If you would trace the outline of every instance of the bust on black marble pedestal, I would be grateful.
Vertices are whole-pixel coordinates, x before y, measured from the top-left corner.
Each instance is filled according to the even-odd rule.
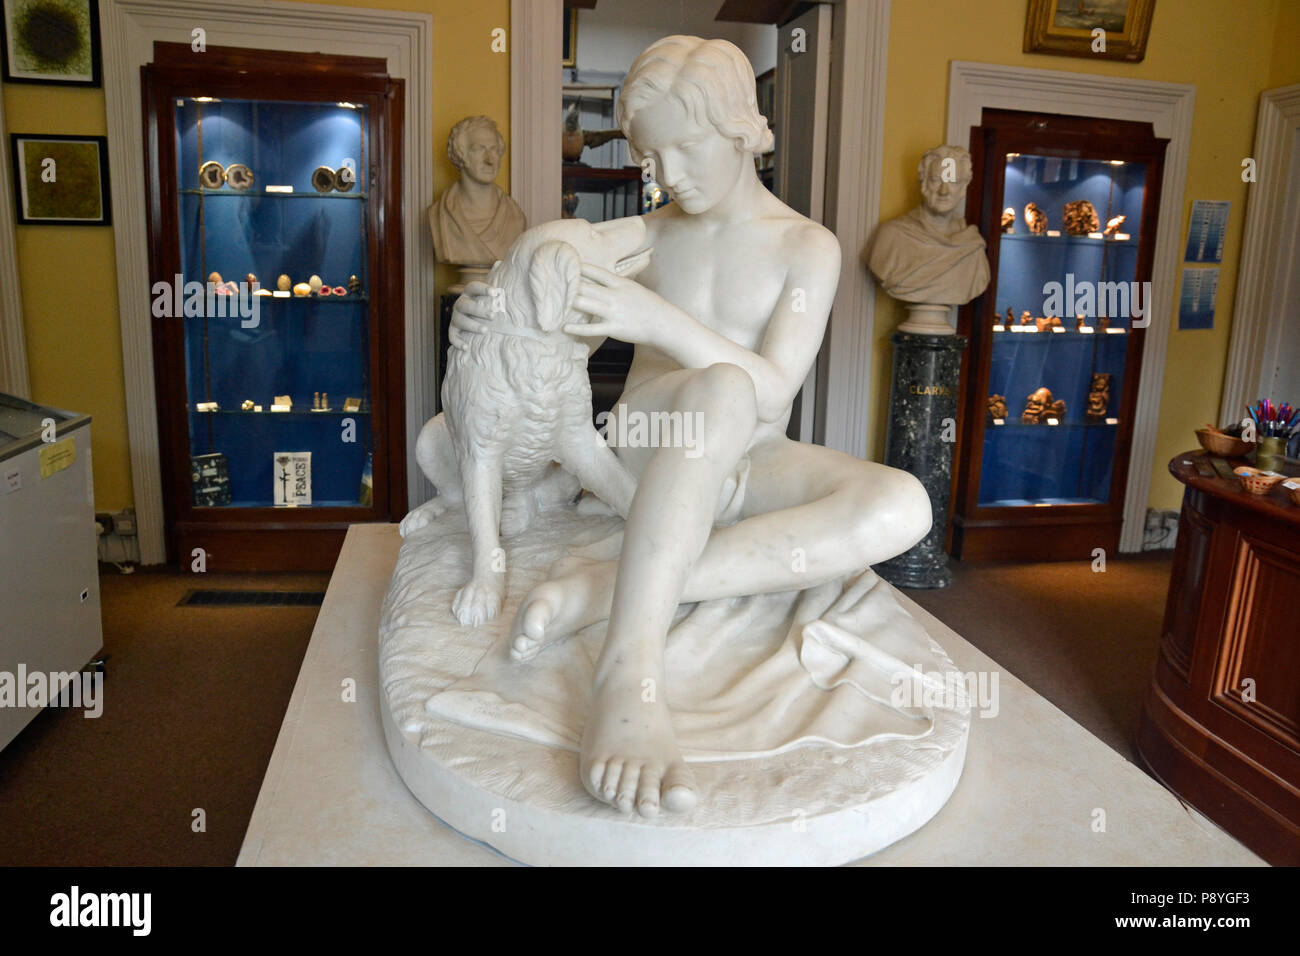
[[[952,453],[956,435],[957,394],[964,338],[956,336],[951,316],[957,305],[965,304],[985,290],[990,276],[984,241],[975,227],[966,224],[963,215],[966,191],[972,177],[971,156],[960,146],[941,146],[928,151],[917,166],[923,205],[879,227],[866,258],[869,267],[889,295],[907,304],[909,315],[892,337],[895,348],[885,463],[909,471],[924,484],[932,501],[933,523],[930,533],[911,550],[877,567],[879,574],[900,587],[941,588],[952,582],[944,549],[951,483]]]

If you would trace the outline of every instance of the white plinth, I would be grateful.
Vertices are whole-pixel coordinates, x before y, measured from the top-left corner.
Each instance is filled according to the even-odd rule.
[[[927,826],[862,862],[868,865],[1259,865],[1262,861],[1201,816],[1188,812],[1172,794],[900,593],[899,600],[922,623],[963,672],[1000,671],[1000,710],[996,717],[973,719],[964,772],[950,800]],[[430,814],[403,785],[386,747],[381,713],[376,638],[380,610],[402,542],[394,525],[356,525],[350,530],[323,605],[239,857],[239,865],[509,865],[510,861],[484,844],[465,838]],[[1105,830],[1094,829],[1097,808],[1106,812]],[[356,685],[356,701],[344,700],[348,680]]]

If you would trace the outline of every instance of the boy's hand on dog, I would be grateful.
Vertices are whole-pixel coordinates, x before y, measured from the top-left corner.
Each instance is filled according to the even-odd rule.
[[[573,335],[589,337],[610,337],[633,344],[645,344],[660,347],[674,336],[674,320],[685,316],[682,312],[654,292],[631,279],[623,277],[590,263],[583,263],[581,269],[582,281],[574,301],[574,309],[591,315],[593,320],[588,323],[565,324],[564,331]]]
[[[481,323],[490,321],[492,316],[492,299],[490,286],[481,281],[475,280],[467,283],[464,293],[458,298],[453,307],[449,333],[449,342],[454,347],[463,349],[467,347],[470,340],[467,336],[481,334]]]

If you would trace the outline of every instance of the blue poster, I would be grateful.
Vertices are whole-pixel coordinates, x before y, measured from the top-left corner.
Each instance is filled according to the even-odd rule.
[[[1179,301],[1179,330],[1212,329],[1217,296],[1220,269],[1216,268],[1183,269]]]
[[[1188,238],[1184,261],[1200,263],[1222,263],[1227,220],[1231,203],[1227,201],[1194,200],[1189,227]]]

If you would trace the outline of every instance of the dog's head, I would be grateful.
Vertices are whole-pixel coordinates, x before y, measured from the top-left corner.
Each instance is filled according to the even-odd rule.
[[[581,280],[582,262],[592,263],[622,276],[633,277],[648,264],[651,249],[641,249],[645,239],[645,223],[636,216],[595,224],[580,219],[556,220],[527,230],[513,243],[504,260],[494,266],[487,280],[490,287],[503,289],[505,298],[506,320],[516,325],[527,324],[530,316],[540,331],[551,332],[568,323],[582,321],[585,317],[573,307]]]

